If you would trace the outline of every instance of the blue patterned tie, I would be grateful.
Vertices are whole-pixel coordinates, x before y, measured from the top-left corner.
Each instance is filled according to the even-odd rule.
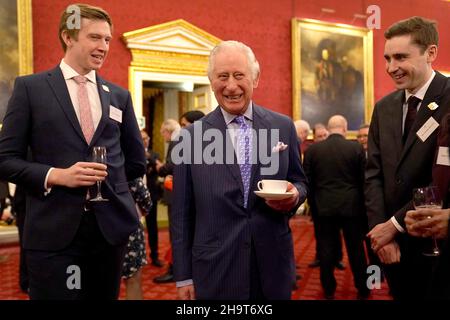
[[[246,123],[243,115],[239,115],[233,120],[239,124],[239,130],[237,130],[237,137],[238,159],[244,190],[244,207],[247,208],[249,191],[250,186],[251,164],[252,142],[252,131],[248,124]]]

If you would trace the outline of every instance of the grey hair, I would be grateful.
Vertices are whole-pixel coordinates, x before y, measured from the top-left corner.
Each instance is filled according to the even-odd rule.
[[[180,130],[181,128],[179,124],[176,120],[172,119],[166,119],[162,124],[163,129],[164,129],[170,132],[171,133],[175,132]]]
[[[209,57],[208,70],[207,68],[208,77],[211,81],[212,77],[212,73],[215,60],[215,56],[224,48],[235,48],[239,49],[244,52],[247,58],[252,75],[253,80],[257,79],[260,72],[260,67],[258,62],[251,48],[244,44],[244,43],[232,40],[227,40],[229,41],[224,41],[220,43],[212,49]]]
[[[296,128],[300,128],[304,130],[309,132],[311,130],[310,127],[309,123],[307,121],[303,120],[296,120],[294,123],[294,124]]]

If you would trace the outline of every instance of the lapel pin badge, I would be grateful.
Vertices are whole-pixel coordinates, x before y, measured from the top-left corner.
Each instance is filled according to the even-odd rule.
[[[105,92],[110,92],[109,87],[105,85],[102,85],[103,90],[107,91]]]
[[[432,102],[428,104],[428,108],[431,110],[436,110],[439,106],[436,102]]]

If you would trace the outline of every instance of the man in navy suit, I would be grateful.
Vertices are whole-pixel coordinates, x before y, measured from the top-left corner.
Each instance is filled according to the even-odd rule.
[[[224,41],[214,48],[210,55],[208,75],[219,107],[180,133],[180,143],[173,148],[172,159],[176,165],[174,172],[174,202],[171,214],[171,238],[173,249],[174,273],[180,299],[290,299],[295,270],[292,235],[288,224],[289,219],[306,197],[307,190],[306,179],[301,165],[298,141],[294,125],[290,118],[263,108],[252,102],[253,89],[257,87],[259,78],[259,65],[251,49],[242,43],[234,41]],[[293,196],[282,200],[266,200],[256,196],[257,182],[262,179],[289,180],[287,189]],[[245,135],[250,127],[252,136]],[[270,161],[264,161],[267,154]]]
[[[27,192],[27,201],[23,240],[29,274],[30,299],[116,299],[119,293],[120,275],[128,235],[137,229],[138,218],[133,199],[129,191],[128,181],[145,174],[145,156],[142,141],[134,113],[129,92],[100,78],[96,72],[102,65],[107,55],[111,38],[112,23],[110,17],[103,9],[84,5],[75,5],[67,8],[61,16],[59,37],[66,55],[55,69],[33,75],[17,78],[12,96],[9,102],[0,137],[0,177],[23,186]],[[107,165],[91,162],[92,146],[105,146],[107,151]],[[98,181],[102,181],[101,188],[102,195],[110,201],[103,202],[89,202],[97,190],[87,191]],[[28,147],[31,151],[31,160],[26,159]]]
[[[395,23],[385,31],[386,40],[384,52],[387,72],[394,82],[397,90],[383,98],[375,105],[368,136],[368,160],[366,170],[366,180],[365,197],[370,232],[368,233],[372,247],[384,265],[385,273],[394,299],[423,298],[432,272],[433,260],[422,255],[423,240],[408,236],[404,219],[407,211],[412,209],[412,189],[430,184],[432,180],[432,167],[439,124],[449,109],[450,87],[449,79],[432,68],[432,64],[438,56],[438,34],[435,22],[419,17],[413,17]]]

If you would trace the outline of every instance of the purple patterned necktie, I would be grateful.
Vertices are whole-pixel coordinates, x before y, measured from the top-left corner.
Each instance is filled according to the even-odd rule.
[[[245,121],[244,115],[239,115],[233,120],[239,124],[239,130],[237,130],[237,137],[238,159],[244,190],[244,207],[247,208],[250,183],[251,167],[252,140],[252,131],[249,125]]]

